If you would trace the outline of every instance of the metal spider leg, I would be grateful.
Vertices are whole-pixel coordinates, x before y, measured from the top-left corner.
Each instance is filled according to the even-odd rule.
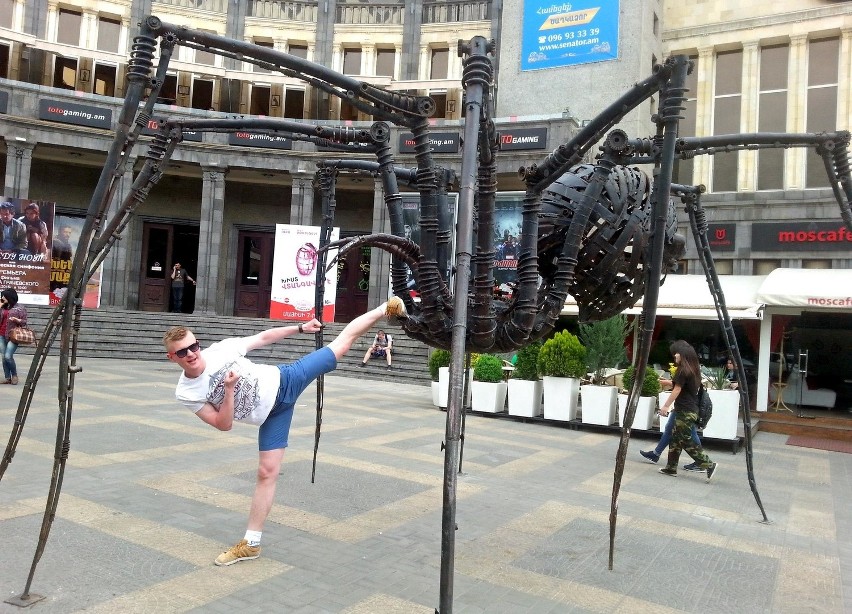
[[[700,195],[703,190],[703,185],[691,190],[685,189],[680,190],[682,200],[686,206],[686,210],[689,215],[692,233],[698,247],[698,254],[715,304],[718,317],[729,355],[733,357],[738,371],[738,381],[747,382],[744,365],[716,270],[707,235],[708,227],[704,210],[700,203]],[[747,385],[738,387],[743,420],[747,477],[750,488],[763,518],[764,523],[769,521],[759,495],[754,474],[750,400]]]

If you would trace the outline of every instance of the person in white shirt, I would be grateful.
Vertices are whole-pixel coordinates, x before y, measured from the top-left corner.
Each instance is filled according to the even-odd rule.
[[[386,334],[383,330],[379,330],[374,338],[373,342],[365,354],[363,361],[359,366],[364,368],[371,357],[385,357],[387,364],[387,370],[392,370],[392,353],[393,339],[390,334]]]
[[[259,557],[262,528],[273,503],[277,479],[288,438],[295,403],[306,387],[320,375],[332,371],[358,338],[385,316],[407,317],[402,301],[396,296],[386,303],[360,316],[351,322],[328,345],[305,356],[292,364],[275,366],[256,364],[245,357],[249,351],[277,342],[298,333],[317,333],[323,326],[315,319],[303,324],[272,328],[251,336],[225,339],[203,350],[192,331],[183,326],[171,327],[162,338],[168,358],[183,369],[176,388],[176,398],[206,423],[222,431],[230,431],[235,421],[259,425],[259,465],[245,538],[215,559],[216,565],[226,565]]]

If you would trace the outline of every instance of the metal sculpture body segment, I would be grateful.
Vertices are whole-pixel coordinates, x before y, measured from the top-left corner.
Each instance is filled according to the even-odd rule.
[[[286,136],[347,152],[374,153],[376,161],[328,161],[320,164],[319,181],[324,196],[323,227],[330,228],[333,211],[333,174],[344,168],[372,173],[381,178],[392,234],[369,235],[321,247],[323,251],[371,245],[393,255],[391,278],[393,292],[404,300],[410,317],[400,323],[411,338],[453,351],[445,444],[441,563],[440,612],[452,612],[456,477],[458,468],[464,360],[465,352],[511,351],[552,332],[569,293],[577,299],[582,320],[602,319],[619,313],[645,296],[636,368],[643,373],[648,358],[660,282],[684,254],[685,238],[677,234],[673,194],[685,204],[729,349],[743,365],[706,241],[707,227],[699,201],[700,188],[670,184],[675,160],[739,148],[772,147],[814,147],[822,156],[843,221],[852,230],[852,192],[848,156],[849,133],[786,135],[735,135],[706,138],[677,138],[689,62],[685,56],[672,56],[538,164],[519,170],[525,186],[519,247],[517,288],[510,300],[497,299],[493,293],[494,247],[493,230],[499,136],[492,116],[493,44],[478,36],[462,44],[464,101],[464,146],[458,180],[459,197],[455,273],[451,278],[447,272],[451,231],[446,202],[447,184],[455,175],[435,165],[429,145],[428,118],[435,108],[431,98],[392,93],[283,52],[169,24],[148,16],[134,42],[128,69],[128,86],[115,137],[87,213],[66,294],[42,336],[23,391],[10,440],[0,464],[0,479],[12,460],[47,353],[60,335],[59,419],[53,477],[38,545],[20,605],[33,603],[29,589],[53,521],[68,453],[74,377],[79,370],[76,347],[84,286],[164,172],[184,130],[226,132],[247,130]],[[369,130],[328,127],[286,120],[251,118],[165,121],[151,143],[128,196],[111,219],[106,215],[132,150],[150,118],[175,45],[212,52],[301,79],[318,90],[340,98],[377,120]],[[615,127],[625,115],[654,94],[660,99],[655,136],[633,140]],[[619,486],[641,381],[638,377],[629,399],[615,466],[610,524],[610,569],[612,565]],[[405,239],[399,179],[415,187],[420,196],[421,244]],[[389,142],[389,123],[406,127],[413,134],[416,168],[395,167]],[[750,487],[766,521],[752,472],[748,388],[740,387]],[[406,289],[407,266],[414,274],[422,300],[415,304]],[[603,140],[595,164],[581,164],[588,150]],[[638,164],[654,165],[652,176],[634,166]],[[160,54],[156,70],[153,63],[158,46]]]

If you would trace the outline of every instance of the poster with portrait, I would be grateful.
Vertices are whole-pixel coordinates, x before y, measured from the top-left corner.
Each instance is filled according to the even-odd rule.
[[[403,193],[402,198],[402,209],[404,229],[404,236],[420,246],[421,241],[420,220],[420,193]],[[452,228],[455,228],[457,217],[457,206],[458,194],[448,194],[447,203]],[[455,232],[452,232],[449,253],[448,271],[444,272],[445,279],[450,279],[450,272],[453,268],[455,263]],[[412,296],[417,297],[418,293],[417,285],[411,270],[406,266],[407,279],[406,286]],[[389,296],[393,293],[391,288]]]
[[[51,233],[56,203],[23,199],[0,197],[0,287],[15,289],[22,304],[48,305],[49,283],[51,268]]]
[[[497,294],[501,296],[510,296],[514,289],[517,279],[517,268],[519,252],[519,240],[522,227],[522,209],[524,193],[520,192],[497,193],[495,207],[495,220],[494,229],[495,267],[494,274]]]
[[[81,216],[72,216],[57,214],[54,218],[51,248],[50,294],[49,299],[50,305],[57,305],[67,291],[74,254],[76,253],[81,232],[85,219]],[[87,284],[83,299],[83,306],[87,308],[99,308],[103,267],[99,267]]]
[[[315,317],[315,293],[319,256],[317,249],[319,245],[321,228],[316,226],[288,225],[276,224],[270,307],[270,318],[275,319],[295,321],[309,321]],[[322,322],[334,322],[337,277],[333,270],[326,276],[324,292]],[[335,242],[339,237],[339,228],[332,228],[330,240]]]

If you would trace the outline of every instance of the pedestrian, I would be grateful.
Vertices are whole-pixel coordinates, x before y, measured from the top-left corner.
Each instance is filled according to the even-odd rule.
[[[18,385],[18,378],[16,365],[14,355],[19,345],[11,339],[14,328],[26,326],[27,322],[27,313],[25,308],[18,304],[18,294],[14,289],[8,288],[0,291],[0,354],[2,354],[3,369],[5,378],[0,384]]]
[[[249,351],[275,343],[298,333],[317,333],[323,326],[315,319],[303,324],[272,328],[251,336],[225,339],[203,350],[200,343],[190,330],[182,326],[170,328],[163,337],[168,358],[183,369],[176,388],[176,398],[195,413],[204,422],[222,431],[230,430],[235,421],[258,425],[259,460],[256,483],[244,538],[215,559],[216,565],[230,565],[239,561],[258,558],[261,550],[260,544],[263,527],[271,508],[296,401],[305,388],[317,377],[333,370],[355,341],[384,316],[406,317],[402,301],[396,296],[386,303],[360,316],[345,326],[339,335],[323,348],[306,355],[292,364],[275,366],[256,364],[244,357]]]
[[[182,300],[186,281],[191,282],[195,286],[196,282],[181,265],[180,263],[175,263],[171,275],[172,280],[171,285],[172,311],[178,313],[182,312]]]
[[[392,370],[392,350],[393,340],[392,335],[386,333],[380,329],[375,336],[372,344],[365,354],[363,361],[359,366],[364,368],[371,357],[382,357],[386,358],[387,366],[387,370]]]
[[[653,463],[657,463],[662,453],[669,445],[675,424],[675,419],[667,420],[661,437],[655,449],[651,451],[646,451],[640,450],[640,455]],[[691,430],[691,438],[695,445],[700,446],[701,442],[694,424]],[[699,471],[703,471],[695,462],[682,467],[686,470],[690,471],[694,470]]]
[[[676,476],[681,449],[685,451],[697,463],[701,470],[706,470],[708,482],[717,472],[718,464],[710,460],[700,444],[696,444],[690,437],[698,416],[698,402],[697,397],[701,382],[701,373],[697,353],[687,341],[679,340],[671,343],[670,352],[678,368],[674,374],[672,391],[660,410],[660,415],[666,417],[669,413],[669,407],[674,406],[674,425],[669,449],[667,465],[659,470],[665,475]]]

